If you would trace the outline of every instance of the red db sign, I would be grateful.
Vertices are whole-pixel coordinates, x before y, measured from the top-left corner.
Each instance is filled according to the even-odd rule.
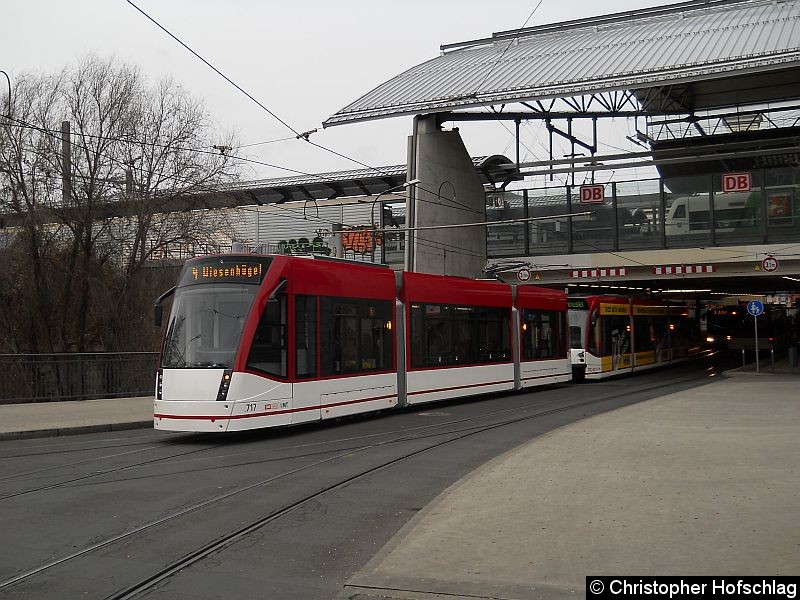
[[[580,203],[585,204],[600,203],[604,203],[604,185],[599,184],[597,185],[586,185],[580,186]]]
[[[752,187],[752,177],[750,172],[743,172],[741,173],[727,173],[722,175],[722,192],[751,191]]]

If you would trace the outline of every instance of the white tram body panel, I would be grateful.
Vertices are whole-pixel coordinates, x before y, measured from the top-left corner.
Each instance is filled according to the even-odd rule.
[[[520,365],[520,376],[521,388],[526,388],[545,385],[568,382],[572,379],[570,359],[566,358],[559,359],[530,361],[522,361]]]
[[[316,412],[314,419],[328,419],[391,408],[397,405],[397,375],[393,372],[379,374],[316,380],[305,382],[295,382],[296,403],[301,404],[316,404]],[[310,414],[303,414],[301,419],[293,422],[309,421]]]
[[[408,400],[408,405],[495,392],[509,391],[514,389],[514,364],[505,363],[495,365],[479,365],[451,368],[441,368],[425,370],[412,370],[407,374]]]
[[[154,424],[157,429],[175,431],[221,432],[292,424],[292,384],[277,381],[247,373],[235,372],[231,374],[229,391],[224,401],[216,399],[225,371],[221,369],[162,369],[162,397],[169,400],[156,400],[154,404]]]

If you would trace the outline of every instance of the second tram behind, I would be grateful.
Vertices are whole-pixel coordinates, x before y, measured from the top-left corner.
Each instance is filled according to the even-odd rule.
[[[575,380],[606,378],[612,376],[661,366],[687,358],[690,344],[688,309],[684,306],[667,305],[646,299],[617,296],[570,296],[568,301],[569,311],[569,330],[571,362]]]

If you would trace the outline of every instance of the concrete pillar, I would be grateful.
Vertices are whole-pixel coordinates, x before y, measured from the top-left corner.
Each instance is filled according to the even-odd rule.
[[[409,141],[408,179],[419,179],[420,183],[409,188],[407,223],[409,227],[416,227],[485,222],[485,198],[483,186],[458,131],[441,131],[439,117],[432,115],[415,117],[414,132]],[[406,270],[429,273],[479,278],[486,263],[486,243],[485,226],[470,227],[408,231],[407,237]]]
[[[341,223],[335,223],[331,225],[332,237],[332,244],[333,256],[340,258],[344,258],[344,250],[342,232],[343,227]]]

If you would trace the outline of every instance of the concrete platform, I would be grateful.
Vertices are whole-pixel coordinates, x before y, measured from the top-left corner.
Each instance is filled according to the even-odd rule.
[[[132,397],[126,398],[0,405],[0,440],[33,438],[138,428],[152,427],[153,419],[153,397]]]
[[[492,461],[448,489],[416,516],[345,586],[341,599],[394,599],[471,598],[518,599],[584,596],[586,575],[797,575],[800,570],[800,472],[800,371],[781,362],[756,374],[749,368],[729,372],[712,384],[607,413],[556,430]],[[152,426],[152,397],[102,400],[0,406],[0,440]]]
[[[601,415],[565,427],[533,441],[488,464],[446,491],[409,523],[346,587],[341,598],[469,598],[518,599],[584,596],[586,575],[797,575],[800,570],[800,417],[800,379],[793,375],[727,376],[714,383]]]

